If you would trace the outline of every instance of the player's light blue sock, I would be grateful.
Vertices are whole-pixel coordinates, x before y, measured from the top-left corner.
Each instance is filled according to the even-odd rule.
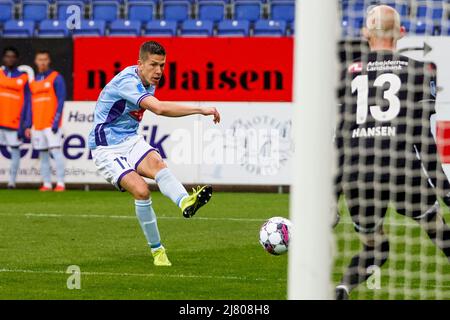
[[[158,185],[161,192],[166,196],[172,200],[176,205],[180,207],[180,204],[183,199],[188,196],[188,193],[184,187],[171,172],[168,168],[164,168],[157,173],[155,177],[155,180]]]
[[[148,200],[135,200],[136,214],[142,229],[149,245],[153,250],[161,246],[160,234],[158,229],[156,216],[154,211],[151,205],[152,203],[150,199]]]
[[[65,173],[64,160],[62,152],[60,148],[56,148],[51,150],[52,157],[54,158],[56,166],[57,183],[60,185],[64,185],[64,179]]]
[[[15,186],[16,184],[16,179],[20,163],[20,149],[17,147],[13,148],[10,148],[11,160],[10,173],[8,185]]]
[[[43,150],[39,152],[39,153],[41,164],[41,175],[43,179],[44,186],[51,187],[51,170],[49,153],[47,150]]]

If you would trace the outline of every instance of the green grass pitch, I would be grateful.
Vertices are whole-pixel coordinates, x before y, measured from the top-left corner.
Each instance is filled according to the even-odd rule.
[[[153,205],[157,214],[162,239],[173,265],[169,268],[153,267],[152,258],[134,212],[133,200],[129,195],[111,191],[70,191],[63,193],[42,193],[32,190],[0,190],[0,299],[275,299],[286,299],[287,281],[287,256],[272,256],[266,253],[258,243],[259,228],[265,219],[274,216],[288,216],[289,195],[282,194],[230,193],[215,193],[210,203],[199,211],[193,219],[184,219],[178,209],[166,198],[156,192],[152,193]],[[349,256],[358,250],[359,242],[345,214],[336,230],[339,240],[344,235],[350,236],[350,251],[344,259],[337,259],[333,277],[337,281],[343,265],[347,264]],[[81,290],[69,290],[66,283],[69,276],[66,271],[70,265],[79,266],[81,271]],[[427,250],[433,250],[433,244],[414,226],[408,226],[419,240],[426,244]],[[401,293],[394,295],[384,285],[375,298],[402,298]],[[361,286],[352,297],[372,298],[370,290]],[[444,282],[437,289],[450,291],[450,281]],[[411,272],[418,272],[423,265],[413,263]],[[400,221],[405,218],[393,214],[390,221]],[[394,285],[401,288],[405,285],[399,277]],[[407,283],[413,289],[419,283]],[[398,245],[393,249],[401,251],[402,247]],[[340,250],[344,244],[338,241]],[[441,263],[445,258],[437,256]]]
[[[287,216],[288,210],[288,196],[272,194],[244,194],[216,193],[209,204],[200,210],[193,219],[184,219],[180,210],[168,199],[158,193],[152,193],[153,204],[158,220],[161,236],[173,266],[168,268],[153,266],[153,260],[134,212],[134,202],[129,195],[112,191],[69,191],[65,193],[42,193],[30,190],[1,190],[0,195],[0,289],[0,299],[215,299],[286,299],[286,285],[287,256],[278,257],[267,254],[258,243],[259,229],[265,219],[277,215]],[[68,290],[66,284],[68,276],[65,272],[70,265],[78,265],[81,271],[81,290]]]

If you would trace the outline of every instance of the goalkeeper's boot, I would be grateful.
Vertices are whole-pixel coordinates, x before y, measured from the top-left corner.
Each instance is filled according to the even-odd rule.
[[[212,188],[209,184],[208,186],[198,187],[193,189],[193,193],[184,199],[181,204],[181,210],[184,217],[187,218],[194,216],[198,209],[199,209],[204,205],[209,202],[212,195]]]
[[[349,294],[347,290],[344,286],[337,286],[336,289],[336,300],[349,300]]]
[[[165,248],[162,246],[159,248],[151,251],[154,259],[154,265],[157,266],[170,266],[172,265],[167,256]]]

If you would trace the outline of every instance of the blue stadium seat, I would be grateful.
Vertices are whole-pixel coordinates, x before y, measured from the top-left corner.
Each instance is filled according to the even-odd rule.
[[[270,14],[271,19],[276,20],[281,20],[285,21],[290,22],[294,21],[295,9],[295,2],[293,1],[276,1],[271,3],[270,8],[271,16]]]
[[[405,28],[406,32],[409,32],[411,28],[411,23],[409,19],[402,19],[402,22],[401,23],[404,28]]]
[[[261,1],[257,0],[235,0],[234,5],[234,19],[237,20],[248,20],[253,22],[260,19],[262,11]]]
[[[59,0],[57,1],[56,14],[56,19],[62,21],[66,19],[73,14],[71,10],[68,14],[67,9],[71,6],[75,5],[79,7],[82,17],[85,9],[85,4],[83,1],[63,0]]]
[[[246,20],[225,20],[223,21],[218,23],[218,27],[217,34],[219,36],[248,36],[249,34],[249,29],[250,23]]]
[[[157,36],[176,36],[177,34],[177,23],[174,21],[156,20],[148,22],[145,26],[144,31],[145,36],[146,35]]]
[[[361,28],[363,27],[364,19],[363,17],[357,16],[359,17],[344,18],[342,21],[342,27],[343,35],[344,37],[357,38],[361,36]]]
[[[93,15],[93,19],[96,20],[103,20],[109,22],[113,21],[117,19],[118,19],[119,9],[119,3],[115,1],[108,1],[94,0],[93,4],[92,5]]]
[[[360,13],[364,13],[366,9],[367,6],[366,1],[353,1],[349,7],[349,9],[353,11],[353,12]]]
[[[347,3],[344,7],[346,8],[344,9],[343,10],[343,16],[348,18],[349,20],[355,18],[359,19],[363,19],[365,15],[367,6],[366,2],[363,0],[355,0],[353,1],[347,1]]]
[[[154,2],[150,1],[131,1],[129,0],[127,6],[128,19],[133,20],[144,22],[146,22],[152,20],[155,12],[156,5]]]
[[[404,1],[399,0],[395,1],[389,0],[391,1],[383,2],[382,3],[392,7],[396,9],[399,13],[402,18],[403,19],[409,17],[409,5]]]
[[[187,20],[182,23],[181,28],[181,35],[188,36],[212,36],[213,32],[213,22],[211,21],[191,20]]]
[[[69,31],[66,25],[66,24],[65,20],[61,21],[55,20],[44,20],[39,24],[38,33],[38,37],[55,38],[68,37],[69,35]]]
[[[97,3],[109,3],[113,2],[117,4],[119,6],[124,3],[128,1],[126,0],[84,0],[85,2],[94,4]]]
[[[417,7],[416,16],[418,18],[423,18],[427,17],[428,8],[427,5],[420,5]]]
[[[23,9],[22,14],[23,19],[29,21],[42,21],[48,19],[49,6],[49,2],[47,1],[25,0],[24,0],[22,6]]]
[[[1,0],[0,3],[0,23],[3,22],[10,20],[13,16],[13,11],[14,5],[12,1],[6,0]]]
[[[180,2],[180,0],[160,0],[160,2],[161,4],[165,2]],[[190,4],[196,4],[194,3],[198,0],[182,0],[189,3]]]
[[[432,19],[436,21],[437,20],[441,20],[444,16],[444,9],[443,7],[439,7],[437,8],[433,8],[432,11]]]
[[[74,29],[73,32],[73,36],[101,36],[105,35],[105,29],[106,25],[105,21],[99,20],[82,20],[81,23],[80,29]]]
[[[111,23],[109,31],[109,35],[112,36],[139,36],[141,33],[141,22],[139,21],[121,20],[116,20]]]
[[[441,2],[433,2],[430,6],[430,2],[420,2],[418,6],[417,7],[416,14],[416,18],[420,20],[425,20],[425,19],[429,20],[431,19],[435,21],[438,21],[442,19],[444,15],[444,10],[443,3]]]
[[[263,20],[259,20],[255,22],[254,29],[254,35],[257,36],[282,36],[286,35],[286,23],[285,21]]]
[[[162,2],[161,6],[162,10],[162,16],[163,16],[165,20],[176,21],[180,22],[181,21],[188,20],[190,15],[190,11],[191,5],[189,1],[168,1]]]
[[[417,0],[417,5],[415,13],[411,24],[411,33],[419,35],[437,35],[441,34],[442,30],[441,23],[445,24],[446,23],[443,19],[444,15],[444,8],[442,0],[438,1],[431,1]],[[445,29],[443,32],[445,33]]]
[[[5,22],[3,30],[3,37],[30,37],[34,36],[35,21],[31,21],[13,20],[8,20],[10,21]]]
[[[396,9],[399,13],[402,18],[406,18],[409,17],[410,13],[410,8],[408,4],[404,2],[402,3],[396,3],[395,7]]]
[[[430,34],[431,33],[429,25],[425,22],[421,20],[417,20],[411,31],[415,34],[418,35]],[[431,29],[432,31],[432,28]]]
[[[339,0],[340,6],[340,10],[343,12],[347,10],[349,6],[349,0],[341,0],[340,2]]]
[[[224,19],[225,13],[225,2],[223,1],[207,0],[198,0],[198,18],[201,20],[208,20],[216,22],[221,21]]]

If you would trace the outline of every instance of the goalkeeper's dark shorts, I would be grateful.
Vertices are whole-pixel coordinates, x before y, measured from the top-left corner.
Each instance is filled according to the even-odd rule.
[[[382,227],[384,218],[390,206],[394,207],[397,213],[415,219],[420,219],[426,216],[430,212],[430,208],[436,203],[437,198],[435,186],[430,178],[418,172],[418,175],[410,177],[405,176],[385,177],[379,181],[364,180],[344,183],[344,192],[351,217],[357,232],[368,234],[378,232]]]

